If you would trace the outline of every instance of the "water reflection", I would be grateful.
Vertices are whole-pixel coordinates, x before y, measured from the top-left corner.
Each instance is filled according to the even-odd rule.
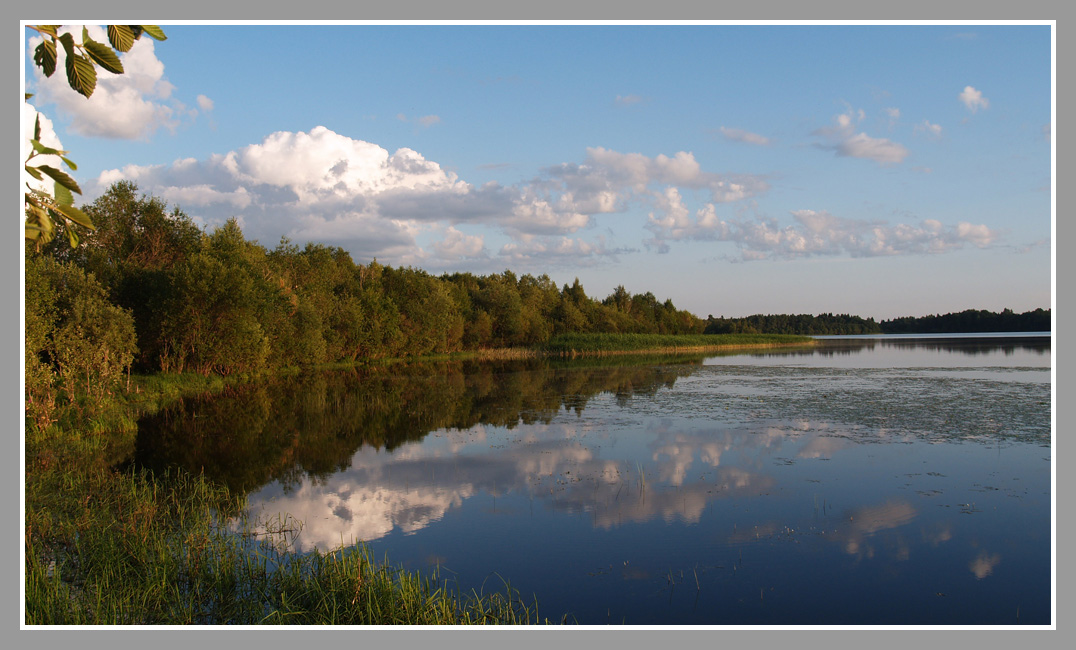
[[[1040,349],[981,348],[975,355],[959,349],[870,341],[800,353],[582,363],[445,364],[317,374],[236,390],[224,397],[188,401],[141,422],[134,463],[156,469],[178,464],[241,490],[264,521],[284,513],[304,523],[291,542],[299,551],[326,550],[361,541],[383,544],[392,560],[420,567],[432,557],[457,573],[465,590],[496,572],[540,595],[544,609],[571,611],[583,622],[604,622],[619,615],[635,622],[737,622],[885,622],[885,606],[932,621],[946,611],[991,613],[991,591],[971,592],[960,580],[1048,595],[1049,507],[1050,406],[1049,359]],[[664,590],[674,589],[673,568],[695,585],[695,602],[682,603]],[[871,583],[887,585],[876,607],[854,595]],[[819,609],[804,595],[826,584],[833,611]],[[780,616],[753,601],[772,607],[780,596],[789,600]],[[943,591],[963,594],[942,604],[932,601]],[[781,589],[761,600],[760,589]]]
[[[444,364],[315,374],[264,384],[230,389],[224,396],[190,399],[141,421],[133,463],[156,470],[175,464],[226,483],[235,491],[246,492],[272,481],[294,486],[305,476],[322,478],[349,467],[351,457],[363,447],[393,451],[409,442],[421,440],[432,431],[469,429],[479,424],[510,428],[549,421],[562,411],[580,415],[588,402],[597,394],[611,394],[622,405],[636,396],[650,396],[698,366],[699,360],[655,366],[558,367],[549,363],[487,364]]]

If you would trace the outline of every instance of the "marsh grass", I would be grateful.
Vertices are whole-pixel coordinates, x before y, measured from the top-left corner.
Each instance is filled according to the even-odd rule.
[[[760,348],[815,344],[815,339],[805,336],[762,334],[678,335],[646,334],[563,334],[555,337],[540,348],[547,353],[564,356],[607,354],[626,354],[668,352],[677,353],[711,351],[747,348]]]
[[[373,561],[364,545],[325,553],[295,554],[271,540],[256,538],[241,514],[244,502],[203,478],[179,472],[155,477],[144,471],[115,472],[110,470],[73,472],[57,469],[40,471],[28,490],[25,537],[25,622],[30,625],[160,625],[191,624],[388,625],[525,624],[538,622],[536,606],[525,604],[509,584],[492,594],[459,594],[435,573],[425,576]]]

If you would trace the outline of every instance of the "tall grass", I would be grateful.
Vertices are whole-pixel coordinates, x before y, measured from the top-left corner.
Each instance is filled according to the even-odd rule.
[[[52,479],[63,492],[28,496],[25,538],[25,622],[30,625],[293,624],[398,625],[525,624],[538,622],[536,606],[526,605],[508,583],[498,592],[489,595],[456,593],[435,574],[424,576],[372,560],[365,546],[299,555],[266,540],[252,537],[248,523],[239,516],[244,503],[203,478],[180,473],[159,477],[131,471],[118,474],[111,472],[54,472]]]

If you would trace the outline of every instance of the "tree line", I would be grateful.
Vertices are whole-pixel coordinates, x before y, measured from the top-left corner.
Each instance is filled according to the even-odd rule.
[[[123,180],[83,209],[95,225],[73,249],[62,235],[47,243],[26,243],[26,368],[28,405],[49,404],[59,395],[74,400],[77,393],[111,391],[127,372],[196,372],[204,375],[255,374],[280,368],[344,361],[450,353],[458,351],[534,345],[566,332],[701,334],[705,322],[650,293],[631,294],[622,285],[602,301],[588,296],[579,281],[560,287],[545,275],[451,273],[435,276],[421,269],[355,263],[344,249],[313,243],[300,247],[283,238],[273,250],[245,238],[236,219],[207,233],[178,207],[169,210],[160,198],[139,194],[136,184]],[[68,224],[57,222],[58,236]]]
[[[880,325],[884,333],[970,333],[993,332],[1048,332],[1052,330],[1051,317],[1051,309],[1040,308],[1018,314],[1007,308],[998,313],[984,310],[965,310],[960,312],[918,317],[905,316],[889,320],[883,320]]]
[[[864,319],[856,315],[823,313],[816,316],[807,314],[785,314],[767,315],[757,314],[741,318],[729,318],[708,316],[705,323],[704,332],[708,334],[792,334],[813,336],[830,335],[878,334],[883,332],[878,323],[872,318]]]
[[[800,314],[753,315],[741,318],[707,317],[703,332],[710,334],[748,333],[773,334],[793,334],[813,336],[830,335],[933,333],[1030,332],[1051,332],[1051,309],[1038,309],[1018,314],[1009,309],[1004,309],[999,313],[982,310],[966,310],[961,312],[919,317],[907,316],[878,322],[873,319],[853,315],[824,313],[818,315]]]

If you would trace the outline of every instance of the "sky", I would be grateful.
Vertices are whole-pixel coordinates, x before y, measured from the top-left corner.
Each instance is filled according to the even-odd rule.
[[[847,313],[882,319],[976,309],[1024,311],[1051,307],[1054,211],[1052,26],[1048,23],[888,24],[254,24],[162,23],[167,41],[143,38],[123,57],[125,75],[102,74],[90,100],[70,90],[61,71],[46,80],[33,64],[34,33],[24,28],[25,90],[35,95],[23,108],[22,129],[32,128],[34,108],[43,115],[43,139],[68,150],[87,204],[121,179],[183,211],[209,232],[234,216],[247,237],[272,250],[286,237],[294,244],[313,242],[345,248],[355,260],[444,272],[546,274],[560,286],[578,278],[590,296],[603,299],[620,284],[632,293],[650,292],[700,316],[740,317],[758,313]]]

